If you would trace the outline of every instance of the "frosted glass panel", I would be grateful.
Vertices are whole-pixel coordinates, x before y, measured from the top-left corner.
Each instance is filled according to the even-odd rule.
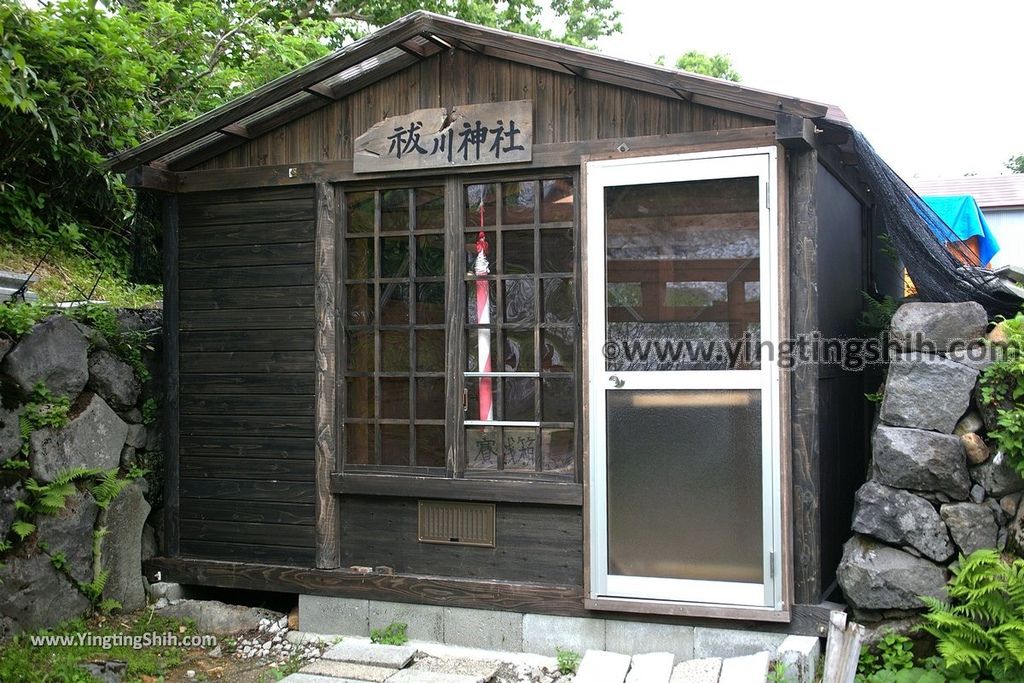
[[[607,393],[608,572],[612,575],[761,583],[763,578],[761,406],[759,390],[620,390]]]

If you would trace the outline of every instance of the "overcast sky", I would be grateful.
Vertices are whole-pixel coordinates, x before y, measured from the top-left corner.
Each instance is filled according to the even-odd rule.
[[[745,85],[838,105],[896,171],[906,178],[1008,174],[1003,164],[1011,155],[1024,154],[1024,4],[1019,0],[977,0],[963,1],[877,0],[797,2],[793,0],[733,0],[712,2],[685,0],[618,0],[624,33],[600,41],[599,50],[609,55],[650,63],[663,54],[669,64],[688,49],[729,54]]]

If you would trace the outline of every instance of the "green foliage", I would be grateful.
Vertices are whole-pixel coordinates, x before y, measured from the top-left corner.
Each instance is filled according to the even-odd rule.
[[[59,571],[63,571],[69,568],[69,562],[64,554],[60,552],[50,555],[51,564]]]
[[[874,646],[866,646],[862,648],[858,664],[858,681],[866,680],[868,676],[883,670],[894,672],[914,668],[913,643],[907,636],[893,632],[888,632]]]
[[[100,613],[105,615],[110,614],[115,611],[120,611],[124,606],[117,600],[112,598],[108,598],[100,601],[96,607],[96,608]]]
[[[884,397],[884,392],[874,392],[872,393],[865,393],[865,397],[868,401],[876,404],[880,404]]]
[[[407,629],[407,624],[402,622],[393,622],[382,629],[372,629],[370,637],[371,642],[376,644],[403,645],[408,642]]]
[[[144,611],[135,616],[115,619],[99,618],[90,621],[78,620],[32,634],[19,634],[0,645],[0,681],[7,683],[95,683],[95,679],[78,665],[83,662],[98,660],[114,660],[126,662],[125,681],[139,681],[143,676],[160,677],[183,662],[184,648],[159,645],[134,649],[130,642],[103,650],[98,639],[93,645],[79,644],[78,633],[90,633],[100,640],[105,636],[142,636],[147,633],[195,634],[194,625]],[[33,645],[29,639],[30,635],[72,636],[71,644],[49,646]]]
[[[1003,452],[1018,471],[1024,473],[1024,313],[1018,313],[1014,318],[1001,320],[1000,327],[1006,335],[1007,344],[1002,358],[988,367],[980,377],[981,402],[996,410],[997,426],[987,434]]]
[[[49,313],[48,309],[33,303],[17,302],[5,302],[0,305],[0,332],[5,333],[13,339],[17,339],[30,331],[37,321],[44,317]]]
[[[1012,157],[1005,162],[1005,167],[1013,173],[1016,174],[1020,174],[1024,173],[1024,154],[1020,154]]]
[[[788,668],[784,662],[776,661],[772,663],[765,679],[767,683],[787,683],[787,674]]]
[[[32,500],[30,504],[32,512],[38,514],[51,515],[59,513],[64,508],[66,498],[75,494],[77,490],[74,482],[94,477],[102,472],[102,470],[82,467],[76,467],[62,471],[51,483],[41,484],[30,478],[25,480],[25,489],[30,493]]]
[[[88,325],[102,334],[106,340],[112,353],[130,365],[141,381],[150,379],[150,373],[143,360],[142,350],[147,338],[146,332],[122,329],[114,308],[108,305],[88,303],[69,310],[69,314],[78,321]]]
[[[281,681],[291,674],[296,673],[303,667],[305,663],[299,655],[292,655],[287,661],[275,668],[270,670],[269,674],[272,681]]]
[[[109,578],[110,573],[110,569],[104,569],[97,573],[91,582],[83,582],[79,583],[79,590],[95,605],[99,606],[102,593]]]
[[[22,519],[16,519],[11,526],[11,530],[17,535],[20,540],[23,540],[35,532],[36,526],[32,523]]]
[[[861,291],[864,307],[858,320],[858,328],[864,336],[878,337],[890,328],[892,318],[901,303],[889,295],[878,299],[866,292]]]
[[[735,82],[741,81],[741,76],[733,67],[731,59],[728,55],[719,53],[709,55],[696,50],[690,50],[677,58],[675,65],[677,69],[693,73]],[[664,65],[664,57],[659,57],[657,61],[659,65]]]
[[[29,437],[32,432],[45,427],[58,428],[65,426],[68,422],[71,405],[70,397],[64,396],[55,396],[42,383],[38,383],[34,388],[30,399],[25,405],[19,419],[19,424],[22,441],[21,453],[26,457],[29,453]]]
[[[155,398],[151,397],[146,399],[141,408],[143,423],[148,426],[154,424],[158,418],[159,414],[159,406]]]
[[[114,468],[99,473],[90,490],[98,506],[102,509],[106,509],[109,505],[131,482],[135,478],[142,475],[130,476],[123,478],[118,478],[118,468]]]
[[[1024,677],[1024,560],[1004,561],[996,550],[986,549],[977,551],[952,566],[952,577],[947,585],[948,603],[925,596],[921,598],[928,608],[924,629],[936,638],[936,647],[946,666],[977,679],[988,677],[997,680],[1019,680]]]
[[[563,649],[556,646],[556,659],[559,672],[564,675],[577,673],[578,668],[581,660],[581,656],[578,652],[568,649]]]

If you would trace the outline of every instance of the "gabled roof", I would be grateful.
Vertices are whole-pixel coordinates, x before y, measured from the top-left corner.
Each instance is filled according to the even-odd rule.
[[[423,11],[416,11],[349,45],[127,151],[111,155],[105,165],[116,172],[151,163],[171,168],[188,167],[265,133],[303,115],[327,105],[434,54],[453,47],[609,83],[691,101],[695,103],[772,120],[779,114],[790,114],[847,127],[846,117],[838,108],[668,68],[637,63],[601,55],[593,51],[480,26]]]
[[[912,180],[910,184],[919,195],[950,196],[971,195],[982,209],[1009,208],[1024,208],[1024,174],[1006,175],[1007,176],[979,177],[971,176],[947,179]]]

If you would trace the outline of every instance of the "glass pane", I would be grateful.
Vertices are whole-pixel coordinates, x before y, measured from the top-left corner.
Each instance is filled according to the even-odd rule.
[[[571,280],[558,278],[547,278],[542,281],[543,298],[542,303],[544,321],[550,323],[565,323],[576,322],[576,304],[574,287]]]
[[[576,343],[576,331],[571,328],[547,328],[542,331],[542,347],[541,370],[547,372],[572,372],[574,368],[574,363]]]
[[[495,186],[491,184],[477,184],[465,186],[465,226],[470,227],[490,226],[495,225],[496,205]]]
[[[400,466],[410,466],[410,427],[406,425],[381,425],[381,463],[385,465]]]
[[[444,330],[416,330],[416,370],[420,372],[444,372],[446,355]]]
[[[574,220],[573,209],[573,187],[571,179],[542,180],[542,191],[541,222],[557,222],[570,221]]]
[[[570,476],[575,474],[575,442],[573,429],[541,429],[541,438],[542,468],[544,472],[565,474]]]
[[[382,325],[401,325],[409,323],[409,288],[408,284],[390,283],[380,283],[380,320]]]
[[[503,378],[504,392],[503,419],[513,421],[533,421],[537,419],[535,405],[536,380],[532,378]]]
[[[536,467],[537,435],[535,428],[524,428],[504,427],[502,447],[504,462],[503,469],[507,471],[534,471]]]
[[[375,418],[374,384],[372,377],[356,377],[346,379],[346,418]]]
[[[347,343],[346,364],[347,370],[355,372],[374,372],[374,333],[370,331],[356,331],[348,330],[346,334]]]
[[[535,323],[535,315],[534,306],[535,302],[534,285],[533,280],[507,280],[503,282],[504,302],[504,322],[509,323]]]
[[[467,330],[466,338],[467,342],[466,347],[467,364],[466,369],[473,372],[494,372],[497,365],[497,333],[495,328],[476,328]]]
[[[608,370],[654,370],[727,369],[730,342],[743,339],[743,333],[759,322],[759,308],[748,296],[750,284],[759,282],[759,182],[753,177],[608,187],[605,198],[607,281],[606,308],[606,340],[620,347],[675,344],[675,351],[667,354],[619,354],[605,363]],[[707,353],[693,353],[677,344],[688,340],[703,345]]]
[[[443,235],[437,234],[417,235],[416,240],[416,276],[421,277],[442,276],[444,272],[444,240]]]
[[[381,335],[381,370],[385,372],[401,372],[410,370],[409,356],[410,352],[409,341],[409,333],[405,331],[383,331]]]
[[[404,378],[385,378],[380,378],[381,386],[381,417],[403,419],[410,417],[410,409],[409,380]]]
[[[344,436],[346,445],[345,456],[345,463],[364,465],[373,463],[375,459],[375,432],[373,424],[357,423],[346,423]]]
[[[381,231],[403,231],[409,229],[409,192],[406,188],[396,190],[389,190],[381,192]]]
[[[607,394],[607,424],[612,426],[607,435],[608,571],[613,575],[761,583],[763,579],[761,418],[759,392],[750,390],[664,391],[618,390]]]
[[[574,266],[575,254],[572,228],[565,229],[546,229],[541,231],[541,271],[547,273],[551,272],[558,273],[574,273]]]
[[[466,320],[468,325],[486,324],[496,322],[497,305],[495,293],[497,284],[493,281],[479,280],[466,282],[467,310]]]
[[[445,419],[445,378],[416,378],[416,419]]]
[[[499,453],[501,438],[501,428],[493,427],[466,427],[466,453],[467,467],[473,469],[496,470],[498,465]]]
[[[369,239],[347,239],[345,243],[346,253],[346,271],[345,278],[350,279],[368,279],[374,276],[373,242]]]
[[[503,232],[502,238],[503,242],[502,273],[507,274],[524,274],[534,272],[534,236],[532,230],[515,230]]]
[[[466,273],[470,275],[481,275],[496,274],[498,269],[494,261],[495,233],[484,231],[482,241],[479,232],[467,232],[464,237],[465,243],[464,248],[466,255]],[[485,259],[482,263],[477,257],[482,247]],[[483,267],[483,273],[478,273],[479,267]]]
[[[381,277],[390,278],[405,278],[409,276],[409,239],[405,237],[381,238]]]
[[[507,372],[525,372],[534,371],[534,332],[530,330],[523,331],[515,330],[506,330],[504,334],[504,342],[505,348],[503,370]]]
[[[542,420],[550,422],[573,422],[575,418],[576,397],[575,384],[572,378],[566,377],[542,378]]]
[[[445,285],[441,283],[421,283],[416,285],[416,318],[417,324],[443,324],[445,320],[444,312],[445,300]]]
[[[430,187],[415,190],[416,206],[416,229],[421,230],[442,230],[444,226],[444,191],[442,187]]]
[[[417,466],[438,467],[446,467],[444,426],[418,425],[415,428],[416,438],[416,462]]]
[[[372,233],[374,228],[374,192],[369,192],[346,193],[347,211],[347,221],[346,230],[350,233]]]
[[[521,224],[534,222],[534,209],[536,200],[535,193],[536,184],[532,181],[522,182],[504,183],[502,187],[503,199],[502,198],[503,209],[502,220],[503,224]]]
[[[345,286],[346,299],[347,319],[350,324],[357,325],[369,325],[373,323],[375,311],[374,302],[374,286],[370,284],[357,284]]]
[[[466,377],[464,385],[467,397],[465,419],[470,420],[490,421],[503,419],[498,408],[498,400],[502,382],[499,378],[485,377]]]

